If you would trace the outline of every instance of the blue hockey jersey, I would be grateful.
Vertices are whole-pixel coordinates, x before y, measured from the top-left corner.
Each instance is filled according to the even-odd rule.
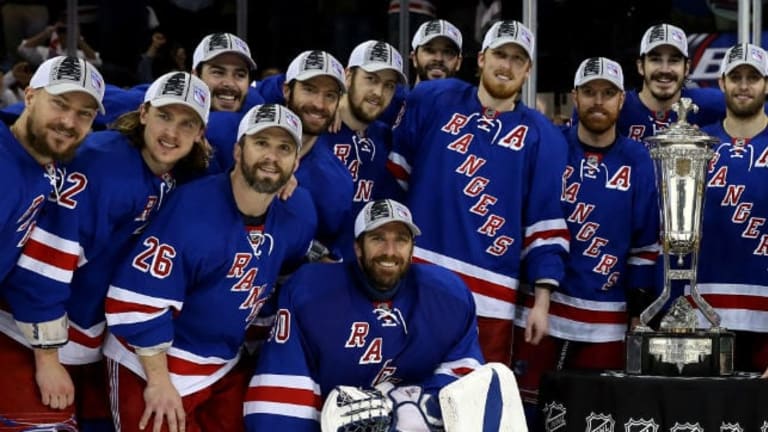
[[[764,130],[751,139],[732,138],[719,122],[701,129],[706,133],[720,139],[720,144],[715,146],[716,154],[710,163],[705,198],[702,239],[698,267],[698,289],[722,317],[721,325],[729,329],[768,333],[768,241],[768,130]],[[708,328],[710,323],[700,316],[700,324]]]
[[[396,124],[389,167],[407,191],[406,203],[413,213],[415,223],[422,228],[422,235],[416,239],[414,258],[444,266],[458,273],[474,293],[479,316],[512,320],[519,281],[523,277],[531,281],[547,279],[557,282],[564,277],[564,261],[568,248],[568,230],[559,205],[567,151],[563,135],[544,116],[520,103],[511,111],[498,113],[484,108],[477,97],[478,88],[457,79],[443,79],[420,83],[410,92],[400,124]],[[521,270],[521,259],[525,260],[525,272]]]
[[[6,186],[0,201],[0,266],[0,282],[4,280],[7,275],[15,265],[23,246],[36,222],[40,209],[54,190],[56,171],[54,164],[42,166],[33,158],[13,135],[10,130],[4,123],[0,122],[0,182]]]
[[[362,286],[366,281],[357,263],[310,264],[303,267],[281,288],[278,313],[272,335],[262,349],[255,374],[251,381],[244,407],[247,431],[320,431],[319,412],[325,397],[337,385],[368,387],[387,381],[397,385],[420,385],[432,394],[437,394],[442,387],[484,363],[478,342],[474,303],[470,293],[458,277],[446,270],[433,265],[413,264],[400,283],[396,295],[388,302],[374,302],[367,297]]]
[[[123,134],[113,131],[91,133],[79,149],[75,158],[65,167],[58,171],[63,185],[57,201],[45,208],[23,251],[16,268],[9,276],[7,300],[17,320],[32,323],[49,321],[68,315],[70,323],[70,341],[60,351],[61,361],[66,364],[80,364],[98,361],[105,328],[104,301],[113,270],[124,258],[136,236],[160,207],[175,186],[175,180],[171,174],[155,175],[145,163],[140,153]],[[17,330],[8,335],[25,344],[23,336]]]
[[[107,294],[106,314],[109,331],[103,354],[143,377],[143,369],[132,347],[151,347],[173,342],[167,353],[169,369],[173,383],[183,397],[215,382],[236,364],[247,328],[272,293],[281,266],[288,261],[302,259],[316,230],[316,218],[308,193],[299,187],[286,202],[275,198],[269,206],[264,225],[247,226],[233,198],[229,174],[221,174],[207,177],[180,187],[165,203],[163,209],[146,229],[127,258],[118,267]]]
[[[565,280],[551,296],[550,311],[550,334],[563,339],[588,342],[623,341],[627,330],[626,291],[641,289],[653,292],[656,259],[660,251],[658,194],[655,180],[653,163],[649,153],[641,143],[619,136],[611,146],[605,149],[589,148],[581,143],[577,134],[578,126],[574,126],[565,133],[569,148],[567,165],[564,176],[565,183],[561,202],[571,236],[570,251]],[[518,319],[517,324],[524,327],[526,321]]]
[[[657,113],[652,111],[644,105],[640,99],[637,91],[627,91],[625,101],[617,122],[617,131],[621,134],[637,141],[641,141],[646,137],[654,135],[664,129],[668,128],[671,123],[677,121],[677,114],[671,110]],[[689,123],[701,126],[707,125],[720,120],[725,117],[725,104],[722,92],[716,88],[682,88],[681,97],[691,98],[698,107],[698,113],[689,113],[687,119]]]
[[[326,145],[348,170],[352,177],[354,185],[354,193],[351,207],[346,224],[342,228],[341,234],[332,248],[341,251],[342,259],[355,261],[355,256],[353,248],[354,238],[354,218],[367,202],[372,200],[388,198],[402,201],[402,191],[392,175],[387,169],[388,151],[391,147],[391,130],[387,125],[376,120],[363,131],[355,132],[343,123],[339,132],[332,134],[328,133],[321,135],[315,145]]]

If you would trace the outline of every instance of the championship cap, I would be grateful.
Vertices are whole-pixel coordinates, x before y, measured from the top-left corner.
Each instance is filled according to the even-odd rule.
[[[160,107],[172,104],[179,104],[184,105],[192,109],[199,115],[202,120],[204,125],[207,125],[209,116],[211,100],[209,88],[201,79],[186,72],[174,71],[165,74],[154,81],[147,90],[144,98],[144,102],[149,102],[152,106]]]
[[[617,62],[604,57],[593,57],[585,60],[580,64],[575,75],[574,82],[574,88],[581,86],[594,80],[601,79],[606,80],[610,82],[622,91],[624,90],[623,83],[624,82],[622,68]]]
[[[684,57],[688,58],[688,49],[687,36],[683,30],[675,26],[667,24],[658,24],[647,29],[641,40],[640,55],[646,54],[655,48],[662,45],[668,45],[677,49]]]
[[[463,40],[462,35],[458,28],[449,22],[441,19],[434,19],[426,22],[420,25],[413,37],[412,42],[412,49],[414,50],[423,45],[438,37],[444,37],[446,38],[456,45],[456,49],[461,53]]]
[[[344,72],[344,68],[340,62],[332,55],[324,51],[315,50],[313,51],[305,51],[298,55],[290,64],[286,72],[286,78],[285,82],[289,83],[294,80],[303,81],[310,79],[317,76],[327,75],[335,79],[340,86],[342,91],[346,91]]]
[[[392,222],[402,222],[409,228],[414,237],[421,234],[420,230],[413,222],[410,210],[404,205],[392,199],[383,199],[368,202],[358,214],[355,221],[354,230],[355,239],[362,234],[373,230],[385,224]]]
[[[748,65],[754,67],[762,76],[768,76],[768,56],[764,50],[758,46],[746,43],[742,43],[729,48],[722,60],[720,71],[721,75],[726,75],[740,65]]]
[[[403,60],[401,55],[393,46],[386,42],[380,41],[370,40],[360,44],[354,48],[349,58],[348,67],[359,67],[368,72],[375,72],[388,69],[392,70],[398,73],[398,77],[401,82],[407,81],[403,71]]]
[[[298,149],[302,147],[302,131],[301,120],[296,114],[286,107],[278,104],[264,104],[254,106],[244,115],[239,124],[237,136],[238,141],[245,135],[252,135],[270,127],[278,127],[283,129],[288,132],[295,141]]]
[[[30,87],[36,89],[43,88],[49,93],[55,95],[76,91],[87,93],[96,100],[101,114],[105,114],[105,109],[102,103],[105,91],[105,85],[102,75],[94,66],[85,60],[75,57],[59,56],[47,60],[39,66],[33,75],[29,83]]]
[[[232,53],[240,55],[246,62],[252,71],[258,67],[251,56],[251,52],[247,43],[238,37],[230,33],[213,33],[203,38],[196,48],[193,54],[193,61],[192,70],[196,69],[200,63],[206,62],[219,55],[226,53]]]
[[[507,43],[513,43],[522,47],[526,52],[530,58],[533,58],[534,44],[534,35],[526,26],[519,22],[514,20],[507,20],[494,23],[485,35],[482,46],[483,51],[489,48],[493,49],[498,47]]]

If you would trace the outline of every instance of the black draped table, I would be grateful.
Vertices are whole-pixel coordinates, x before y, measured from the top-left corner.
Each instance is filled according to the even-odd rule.
[[[540,386],[538,430],[548,432],[768,432],[768,380],[759,379],[755,374],[739,374],[726,378],[693,378],[630,376],[616,372],[595,373],[579,372],[558,372],[545,375]]]

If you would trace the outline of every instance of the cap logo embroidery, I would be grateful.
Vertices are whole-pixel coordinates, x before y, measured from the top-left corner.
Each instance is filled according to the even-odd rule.
[[[728,57],[728,63],[731,63],[735,61],[740,60],[744,58],[744,49],[743,45],[738,45],[733,48],[730,53]]]
[[[66,80],[71,81],[80,82],[82,75],[82,68],[79,59],[72,57],[65,57],[52,71],[52,81]]]
[[[384,42],[378,42],[372,46],[369,53],[368,60],[374,62],[390,63],[390,53],[388,48],[388,44]]]
[[[429,36],[435,34],[441,34],[442,32],[442,27],[440,21],[430,21],[426,26],[424,30],[424,37]]]
[[[92,71],[90,74],[92,85],[93,87],[99,91],[101,91],[103,86],[103,82],[99,75],[96,73]]]
[[[497,34],[497,38],[500,38],[506,36],[513,38],[517,38],[518,28],[515,21],[507,21],[501,23],[498,29]]]
[[[186,87],[187,82],[185,76],[184,72],[179,72],[169,77],[162,87],[159,93],[159,96],[168,95],[183,97]]]
[[[585,65],[583,72],[583,76],[586,77],[595,75],[599,75],[601,72],[601,62],[598,58],[593,58],[588,61]]]
[[[203,89],[198,87],[194,87],[193,90],[193,99],[196,103],[202,107],[205,107],[206,99],[206,93]]]
[[[302,70],[325,70],[325,54],[321,51],[311,51],[306,57],[304,61],[304,66]]]
[[[243,41],[238,39],[234,39],[234,44],[236,45],[236,49],[239,51],[246,53],[250,53],[250,51],[247,45]]]
[[[253,112],[251,123],[255,124],[262,123],[273,123],[277,122],[277,106],[273,104],[267,104],[261,106]]]
[[[665,29],[663,25],[657,25],[652,28],[649,37],[649,42],[664,41],[666,40],[666,33]]]
[[[368,220],[371,222],[380,219],[390,217],[391,211],[389,204],[385,199],[381,201],[377,201],[370,207]]]
[[[225,33],[216,33],[211,36],[209,42],[208,41],[207,51],[212,51],[220,49],[228,49],[230,46],[229,39]]]

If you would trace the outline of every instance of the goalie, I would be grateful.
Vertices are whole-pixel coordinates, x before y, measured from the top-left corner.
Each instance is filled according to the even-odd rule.
[[[357,216],[354,226],[356,262],[306,265],[299,269],[281,290],[278,311],[271,337],[262,349],[256,371],[250,383],[244,407],[246,426],[249,431],[289,430],[294,431],[319,431],[322,406],[327,397],[323,430],[344,431],[383,430],[426,431],[442,429],[442,419],[438,394],[442,388],[481,366],[484,361],[478,343],[475,307],[471,292],[453,272],[428,264],[411,264],[415,236],[421,232],[413,222],[409,209],[394,200],[379,200],[368,203]]]

